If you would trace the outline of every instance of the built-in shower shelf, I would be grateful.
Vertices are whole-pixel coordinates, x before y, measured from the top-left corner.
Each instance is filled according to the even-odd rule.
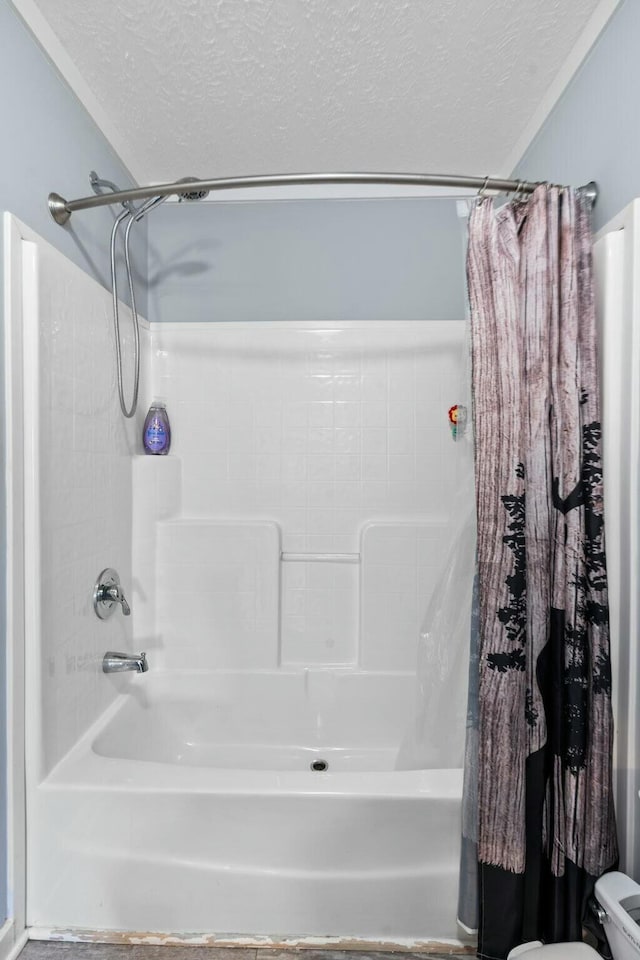
[[[308,562],[315,563],[319,562],[330,563],[338,563],[359,564],[361,560],[360,553],[316,553],[288,552],[283,551],[280,556],[282,562]]]
[[[133,454],[133,460],[137,459],[149,462],[179,462],[181,458],[173,454],[144,454]]]

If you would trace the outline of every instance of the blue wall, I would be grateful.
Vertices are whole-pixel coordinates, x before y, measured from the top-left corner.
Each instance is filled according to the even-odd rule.
[[[28,31],[8,0],[0,0],[0,126],[4,148],[0,152],[0,209],[13,213],[104,285],[108,286],[108,239],[114,216],[108,207],[75,214],[67,226],[60,228],[50,217],[46,204],[48,193],[53,190],[69,198],[91,195],[88,174],[93,168],[103,177],[129,187],[133,182],[107,141]],[[136,260],[143,279],[146,271],[144,242]],[[140,289],[141,311],[146,312],[145,290]]]
[[[103,136],[48,60],[7,0],[0,0],[0,128],[2,132],[2,149],[0,153],[0,210],[11,212],[99,280],[106,284],[108,260],[108,237],[114,216],[105,209],[75,215],[69,228],[59,228],[49,216],[46,204],[47,194],[53,190],[70,197],[90,194],[88,175],[93,168],[102,176],[129,186],[133,182]],[[7,895],[4,867],[6,863],[6,761],[5,670],[6,628],[3,612],[0,621],[0,923],[5,915]],[[5,571],[6,546],[5,513],[5,486],[1,490],[0,592],[4,602],[6,584]],[[4,484],[4,458],[5,440],[3,434],[0,438],[0,483]],[[136,262],[144,264],[147,257],[142,235]],[[146,310],[145,292],[141,289],[141,309]],[[5,428],[0,417],[0,432]],[[0,353],[0,371],[4,361]],[[7,609],[1,601],[0,610]]]
[[[518,165],[515,176],[535,180],[545,179],[577,186],[592,179],[598,182],[600,193],[594,213],[594,225],[597,230],[635,197],[640,196],[640,126],[638,122],[638,105],[640,101],[640,2],[636,0],[623,0],[583,64]]]
[[[455,201],[440,199],[401,199],[317,200],[168,203],[149,216],[149,319],[154,321],[375,320],[460,319],[464,317],[464,246],[465,222],[458,219]]]

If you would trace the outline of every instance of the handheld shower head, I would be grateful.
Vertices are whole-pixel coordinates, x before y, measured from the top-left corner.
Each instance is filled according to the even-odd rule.
[[[191,201],[203,199],[209,194],[209,190],[195,189],[178,194],[178,198],[179,202],[186,201]],[[187,183],[196,185],[200,182],[197,177],[184,177],[176,182],[188,184]]]
[[[145,200],[136,208],[130,200],[124,203],[124,209],[116,218],[111,232],[110,253],[111,278],[118,392],[120,407],[125,418],[129,419],[136,413],[138,399],[140,372],[140,351],[139,328],[130,255],[130,236],[133,225],[139,222],[151,211],[168,199],[168,195],[155,195]],[[131,403],[128,407],[124,395],[121,342],[120,333],[116,262],[116,244],[120,227],[128,217],[128,221],[124,230],[124,258],[131,305],[134,345],[134,371]],[[92,171],[90,175],[90,182],[95,193],[99,194],[105,188],[117,193],[119,189],[113,182],[99,178],[96,172]],[[193,189],[178,193],[178,200],[198,200],[207,197],[209,190]],[[177,182],[197,186],[200,182],[197,178],[187,177]]]
[[[134,211],[128,208],[132,214],[132,221],[139,221],[149,212],[164,202],[168,199],[168,195],[161,195],[150,198],[143,203]],[[204,199],[208,194],[209,190],[192,190],[177,194],[179,203],[185,200],[190,201]],[[190,184],[196,184],[199,182],[197,178],[191,177],[185,177],[175,182]]]

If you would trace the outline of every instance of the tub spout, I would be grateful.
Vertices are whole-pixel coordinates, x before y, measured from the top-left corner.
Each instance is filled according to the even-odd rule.
[[[145,652],[138,654],[131,655],[112,651],[108,651],[103,657],[102,666],[103,672],[108,673],[131,671],[143,673],[149,670]]]

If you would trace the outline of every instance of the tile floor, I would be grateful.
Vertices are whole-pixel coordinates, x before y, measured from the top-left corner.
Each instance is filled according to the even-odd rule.
[[[291,950],[194,946],[158,946],[38,941],[29,941],[20,955],[20,960],[428,960],[469,960],[470,953],[439,953],[377,952],[309,949]]]

